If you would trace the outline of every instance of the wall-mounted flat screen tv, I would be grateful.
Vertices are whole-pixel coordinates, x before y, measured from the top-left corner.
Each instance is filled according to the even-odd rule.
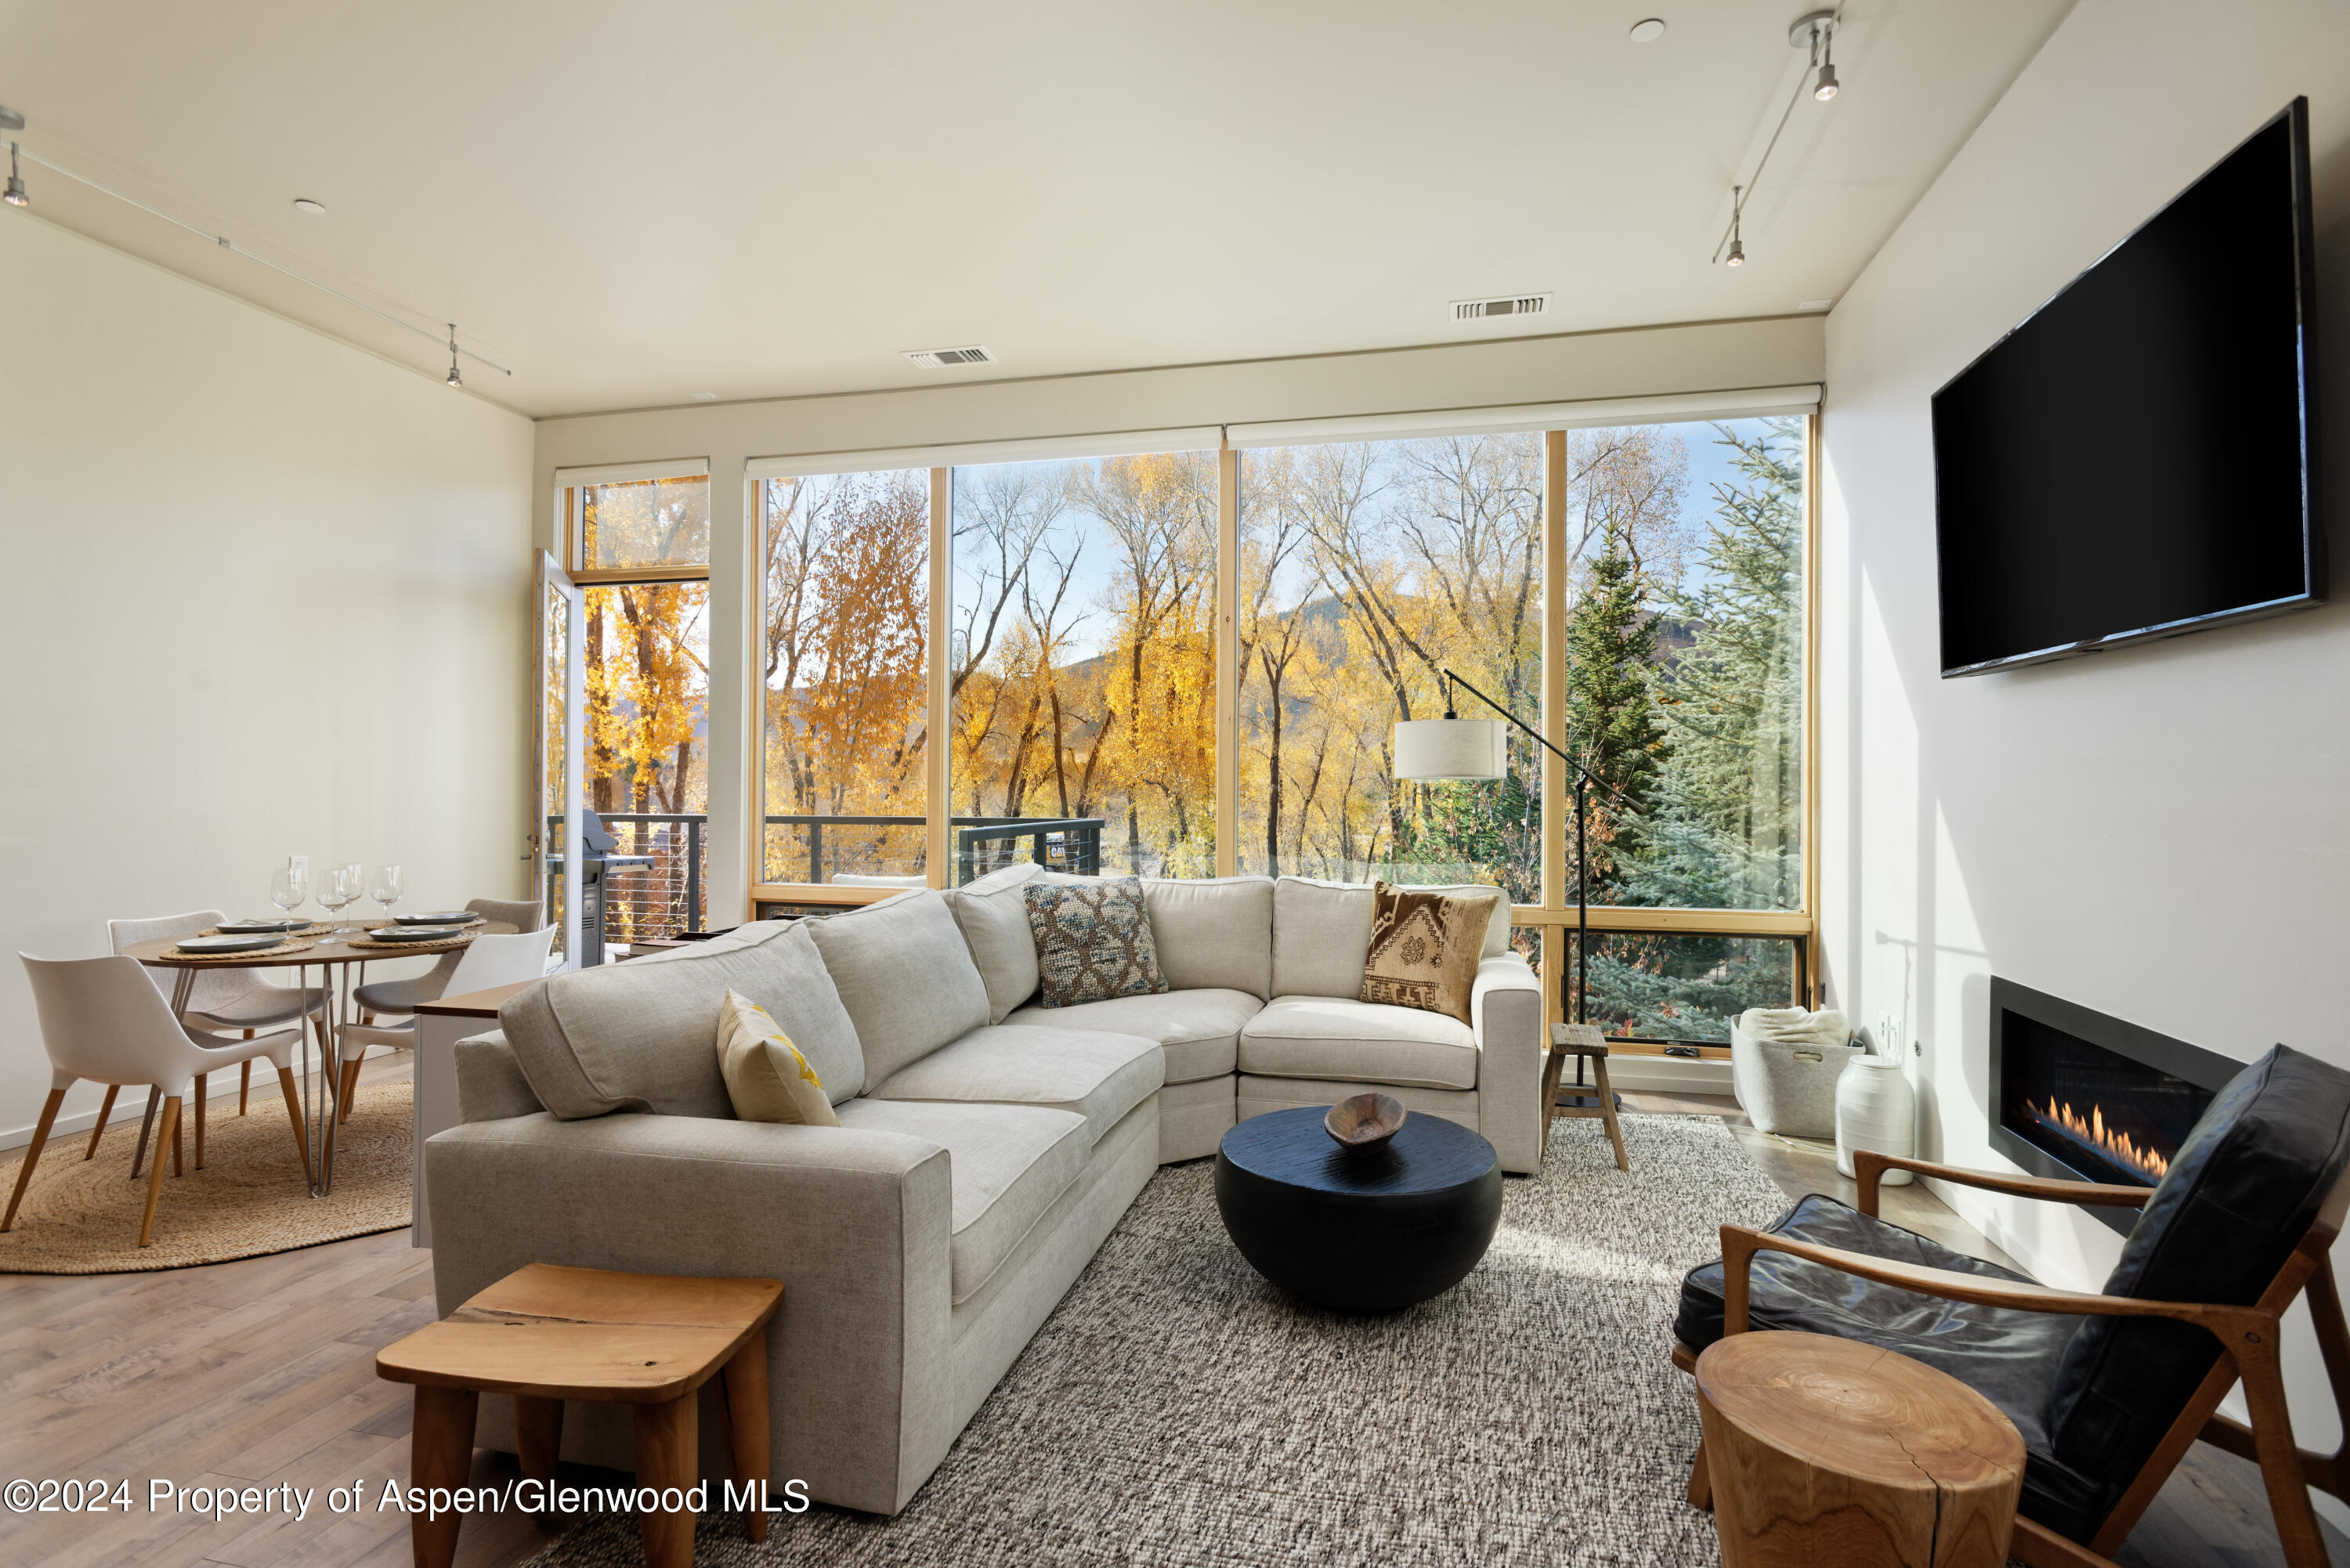
[[[2312,236],[2306,99],[2298,99],[1934,394],[1932,399],[1942,673],[1948,678],[2034,663],[2305,607],[2325,597],[2325,556],[2318,512]]]

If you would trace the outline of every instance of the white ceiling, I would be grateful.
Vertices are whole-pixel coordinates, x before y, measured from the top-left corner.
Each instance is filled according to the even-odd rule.
[[[937,383],[1788,313],[1844,289],[2070,7],[2070,0],[1852,0],[1836,57],[1846,90],[1829,106],[1802,97],[1743,223],[1750,265],[1713,265],[1733,182],[1753,167],[1804,64],[1785,36],[1805,0],[1582,0],[1320,4],[776,4],[772,0],[413,0],[399,6],[294,0],[13,0],[0,7],[0,100],[29,116],[24,147],[423,326],[447,321],[513,375],[466,363],[470,388],[530,415]],[[446,369],[432,343],[32,164],[35,212],[435,374]],[[1549,317],[1453,327],[1447,300],[1530,290],[1555,294]],[[984,342],[1001,365],[945,372],[911,367],[900,349]],[[1660,41],[1635,46],[1627,29],[1650,14],[1669,23]],[[296,195],[327,202],[323,218],[296,213]]]

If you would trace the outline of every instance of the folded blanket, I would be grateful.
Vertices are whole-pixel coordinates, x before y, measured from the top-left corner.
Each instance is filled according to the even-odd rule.
[[[1751,1038],[1790,1044],[1846,1047],[1853,1044],[1854,1032],[1842,1012],[1832,1009],[1813,1012],[1799,1007],[1777,1009],[1751,1009],[1739,1019],[1739,1028]]]

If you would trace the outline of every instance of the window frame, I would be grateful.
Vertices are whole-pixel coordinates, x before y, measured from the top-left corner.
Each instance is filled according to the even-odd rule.
[[[607,484],[697,478],[712,484],[709,461],[702,457],[629,464],[557,469],[553,475],[553,522],[565,573],[584,602],[588,589],[697,582],[712,585],[711,563],[585,569],[584,509],[578,495],[583,489]],[[704,931],[712,926],[709,881],[698,865],[691,871],[701,890],[694,902]],[[579,776],[571,782],[585,806],[587,748],[581,737]],[[705,587],[705,615],[711,618],[706,630],[714,635],[717,597],[714,586]],[[707,860],[710,839],[709,812],[705,808],[697,839],[702,858]],[[714,723],[716,710],[705,690],[705,728]],[[577,659],[586,658],[583,627],[574,636]],[[545,817],[543,800],[533,824],[543,831]],[[580,719],[584,724],[585,700],[582,696]]]
[[[1820,630],[1818,580],[1820,418],[1815,403],[1804,410],[1802,700],[1800,897],[1795,909],[1759,910],[1594,905],[1587,913],[1591,932],[1766,937],[1793,940],[1796,1000],[1815,1005],[1821,980],[1817,913],[1819,819],[1818,652]],[[1710,408],[1704,400],[1639,400],[1624,407],[1546,408],[1539,423],[1497,421],[1474,428],[1492,431],[1539,430],[1544,439],[1544,636],[1541,728],[1554,744],[1565,740],[1565,646],[1570,606],[1548,586],[1565,579],[1565,453],[1568,428],[1596,423],[1680,423],[1746,416],[1756,397],[1745,407]],[[1238,470],[1241,452],[1228,428],[1212,446],[1218,462],[1215,701],[1217,876],[1235,876],[1238,850]],[[1101,455],[1104,448],[1081,440],[1007,443],[1003,457],[945,448],[871,453],[873,470],[930,466],[928,721],[934,738],[948,734],[950,671],[938,651],[949,646],[952,607],[952,469],[957,463]],[[1576,909],[1564,832],[1573,796],[1563,761],[1544,753],[1542,900],[1512,906],[1512,924],[1543,930],[1540,967],[1546,1017],[1561,1019],[1571,985]],[[891,896],[893,890],[772,881],[764,878],[764,771],[754,767],[750,827],[749,914],[764,902],[852,908]],[[950,834],[949,745],[932,743],[925,759],[929,886],[945,887]],[[838,461],[770,459],[749,464],[746,504],[756,515],[760,484],[769,478],[856,471]],[[753,756],[764,753],[767,696],[754,662]],[[764,561],[753,562],[754,624],[764,624]],[[1322,440],[1382,439],[1406,431],[1353,432],[1333,428]],[[1655,1054],[1667,1041],[1626,1042],[1630,1054]],[[1703,1055],[1727,1057],[1727,1048],[1701,1043]],[[639,573],[628,580],[678,580]],[[605,573],[587,573],[582,584],[604,580]]]

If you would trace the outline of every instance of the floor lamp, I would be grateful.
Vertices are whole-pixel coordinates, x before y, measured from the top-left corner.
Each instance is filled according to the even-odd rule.
[[[1596,779],[1580,764],[1501,704],[1447,669],[1443,670],[1445,711],[1442,720],[1399,721],[1394,726],[1395,777],[1416,782],[1495,780],[1506,775],[1506,734],[1502,721],[1519,729],[1568,765],[1574,774],[1576,846],[1577,935],[1575,1023],[1586,1023],[1588,926],[1587,872],[1586,847],[1587,790],[1594,784],[1620,801],[1619,794]],[[1454,710],[1452,689],[1456,684],[1500,713],[1503,721],[1460,719]]]

